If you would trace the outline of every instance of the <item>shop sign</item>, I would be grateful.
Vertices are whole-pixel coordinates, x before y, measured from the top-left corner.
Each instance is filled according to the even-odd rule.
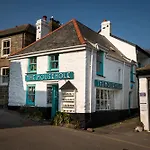
[[[95,80],[95,86],[98,87],[106,88],[117,89],[122,89],[122,84],[118,83],[111,82],[107,81],[99,80]]]
[[[25,80],[28,82],[29,81],[36,81],[51,80],[61,80],[70,79],[74,79],[74,72],[56,72],[54,73],[40,74],[28,74],[25,76]]]

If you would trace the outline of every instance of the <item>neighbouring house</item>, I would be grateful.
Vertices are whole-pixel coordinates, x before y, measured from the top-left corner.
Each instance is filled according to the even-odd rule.
[[[9,62],[8,58],[11,53],[14,53],[23,48],[29,45],[35,41],[46,35],[49,32],[51,32],[56,29],[61,25],[60,22],[51,17],[49,21],[47,21],[47,16],[43,16],[43,18],[36,21],[36,27],[30,24],[28,24],[17,26],[16,27],[0,31],[0,47],[1,51],[0,62],[0,105],[7,105],[8,101],[8,91],[9,73]]]
[[[150,64],[144,67],[140,68],[137,69],[137,75],[139,79],[139,97],[140,113],[140,119],[144,126],[144,129],[148,131],[150,131],[150,99],[149,101],[150,97]]]
[[[24,47],[25,47],[35,41],[35,37],[36,33],[35,27],[29,24],[25,24],[25,25],[16,26],[16,27],[0,31],[0,106],[2,106],[7,105],[8,101],[8,90],[9,72],[9,63],[8,56],[11,54],[9,53],[13,53]]]
[[[137,110],[138,104],[136,96],[136,85],[132,86],[131,85],[130,75],[133,81],[135,80],[135,62],[126,57],[105,37],[97,33],[74,19],[63,25],[54,31],[47,34],[47,35],[21,50],[9,56],[10,64],[9,102],[8,104],[10,107],[17,106],[25,106],[35,108],[37,107],[42,110],[47,110],[49,118],[53,118],[57,111],[63,111],[71,114],[74,119],[79,119],[82,126],[88,126],[90,122],[94,126],[112,122],[127,116],[131,113]],[[40,29],[42,29],[42,25],[41,23]],[[40,34],[44,31],[40,30]],[[133,67],[131,72],[131,66]]]
[[[100,29],[99,34],[104,35],[112,44],[128,58],[136,62],[137,63],[137,67],[143,67],[148,64],[150,63],[150,53],[145,50],[136,44],[133,43],[123,39],[117,36],[112,34],[112,25],[110,21],[104,20],[101,24],[101,31]]]

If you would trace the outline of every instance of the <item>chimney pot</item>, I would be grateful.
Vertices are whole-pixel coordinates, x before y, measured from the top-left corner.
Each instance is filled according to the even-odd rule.
[[[104,18],[103,22],[107,22],[106,18],[105,20]]]
[[[43,16],[43,20],[46,21],[47,21],[47,16]]]

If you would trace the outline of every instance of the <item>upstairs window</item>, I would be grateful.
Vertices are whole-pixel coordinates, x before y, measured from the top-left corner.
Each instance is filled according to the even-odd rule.
[[[37,71],[37,58],[36,57],[32,57],[30,58],[29,58],[28,71],[28,72],[32,72],[30,73],[34,72],[33,73]]]
[[[130,76],[130,80],[131,82],[135,82],[135,70],[134,65],[131,65]]]
[[[3,40],[2,41],[2,45],[1,56],[8,56],[10,54],[11,48],[11,40],[9,39],[5,39]]]
[[[59,55],[57,54],[53,55],[50,55],[49,58],[49,71],[59,71]]]
[[[4,84],[8,84],[9,72],[9,68],[7,67],[3,67],[5,68],[1,68],[1,83]]]
[[[97,58],[96,62],[97,61],[96,65],[96,69],[97,75],[103,76],[103,72],[104,60],[104,52],[102,51],[98,51],[97,53],[97,57],[96,60]]]

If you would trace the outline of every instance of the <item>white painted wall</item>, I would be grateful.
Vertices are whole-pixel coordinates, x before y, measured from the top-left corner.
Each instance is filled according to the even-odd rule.
[[[115,96],[114,105],[114,109],[118,110],[125,109],[129,109],[129,91],[131,91],[130,86],[130,66],[125,64],[122,62],[116,61],[112,58],[108,58],[105,53],[104,56],[104,77],[97,76],[96,73],[96,52],[94,49],[93,66],[93,70],[92,74],[93,78],[92,85],[92,100],[91,105],[92,112],[95,112],[96,108],[96,88],[94,85],[94,83],[95,79],[100,80],[108,81],[112,82],[121,83],[123,87],[122,90],[115,90]],[[91,65],[90,67],[91,55],[90,49],[88,50],[87,51],[87,61],[86,63],[87,67],[86,74],[88,74],[86,77],[86,85],[89,85],[90,83],[90,73]],[[132,101],[130,109],[131,108],[137,108],[137,104],[138,102],[136,97],[134,96],[131,101]],[[87,97],[89,97],[90,90],[87,86],[86,90],[87,92]],[[135,91],[133,88],[133,95],[135,95]],[[89,101],[89,98],[86,98],[87,102]],[[120,78],[119,75],[119,68],[120,70]],[[88,105],[87,104],[87,108],[91,107]],[[136,87],[135,85],[134,88]]]
[[[144,129],[146,130],[150,130],[150,124],[149,120],[150,122],[149,115],[149,105],[148,90],[148,81],[146,77],[141,77],[139,80],[139,93],[143,93],[147,94],[144,96],[140,96],[140,117],[141,121],[144,125]]]
[[[60,62],[59,71],[62,72],[73,71],[74,73],[74,78],[71,82],[77,89],[78,90],[76,94],[76,112],[79,113],[85,113],[85,81],[85,67],[86,67],[85,63],[86,55],[86,51],[78,51],[80,52],[75,52],[60,54],[59,61]],[[67,81],[63,80],[60,80],[59,83],[59,87],[61,87]]]
[[[11,61],[10,74],[9,98],[9,106],[21,106],[26,105],[26,88],[27,84],[36,84],[36,87],[35,106],[42,107],[48,107],[47,102],[47,92],[46,94],[47,88],[47,84],[52,84],[57,83],[59,84],[59,88],[67,82],[67,80],[53,81],[42,81],[26,82],[25,80],[25,76],[27,72],[28,63],[28,59],[22,59],[18,60],[15,60]],[[84,113],[85,111],[85,65],[86,51],[80,51],[78,52],[67,53],[61,54],[59,56],[59,72],[64,72],[73,71],[75,76],[73,80],[71,80],[71,81],[78,90],[76,94],[76,112],[80,113]],[[40,74],[45,74],[48,69],[48,56],[39,56],[41,57],[37,57],[37,73]],[[61,103],[61,92],[59,96],[60,97],[59,102],[60,105]],[[60,111],[60,107],[59,105],[59,109]]]
[[[42,19],[38,19],[40,20],[37,20],[36,25],[36,40],[38,40],[44,36],[49,33],[50,29],[49,25],[47,21]]]

